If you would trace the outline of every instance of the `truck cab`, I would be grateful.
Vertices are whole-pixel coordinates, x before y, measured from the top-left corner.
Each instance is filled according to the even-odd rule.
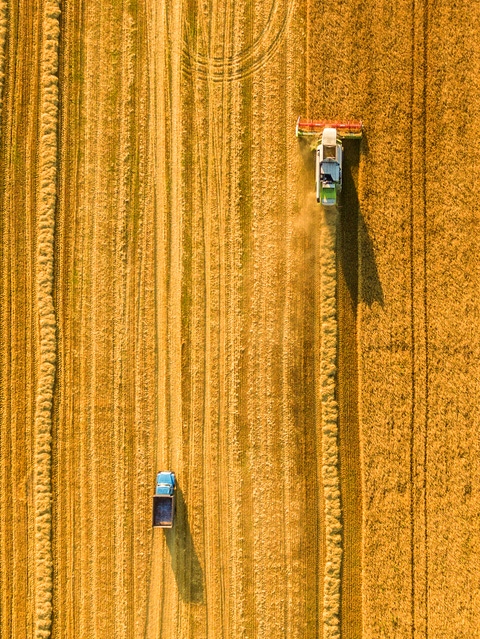
[[[157,475],[155,493],[153,497],[153,504],[152,523],[153,527],[168,528],[172,528],[175,515],[175,499],[176,481],[175,474],[170,471],[160,471]]]
[[[341,140],[337,138],[337,132],[335,128],[324,128],[322,135],[322,139],[316,150],[316,193],[317,201],[324,206],[335,206],[337,203],[337,197],[341,190],[342,186],[342,153],[343,149]]]

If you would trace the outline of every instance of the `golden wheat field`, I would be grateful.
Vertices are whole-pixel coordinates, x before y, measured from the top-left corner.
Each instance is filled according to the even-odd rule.
[[[463,0],[0,0],[0,638],[8,639],[480,639],[480,6]],[[326,210],[315,202],[313,155],[294,137],[296,117],[362,119],[364,139],[344,142],[343,191],[339,210]],[[173,530],[151,529],[151,511],[156,472],[168,468],[177,476],[177,514]]]

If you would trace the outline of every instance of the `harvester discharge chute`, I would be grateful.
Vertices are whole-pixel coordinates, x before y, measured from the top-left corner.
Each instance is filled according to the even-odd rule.
[[[316,155],[316,200],[324,206],[337,206],[338,195],[341,191],[342,185],[342,162],[343,152],[342,139],[358,139],[362,137],[362,123],[358,121],[320,121],[310,120],[299,117],[296,126],[296,135],[300,138],[310,139]]]

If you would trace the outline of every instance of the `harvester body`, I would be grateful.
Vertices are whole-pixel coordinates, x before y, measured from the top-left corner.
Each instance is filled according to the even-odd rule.
[[[338,201],[338,196],[342,188],[342,168],[343,150],[342,139],[347,138],[359,139],[362,135],[362,123],[357,121],[321,121],[307,120],[299,117],[297,121],[296,130],[297,137],[311,140],[312,148],[315,152],[316,193],[317,201],[325,207],[336,206]]]
[[[342,143],[337,137],[337,132],[335,128],[324,128],[322,135],[322,139],[316,150],[316,193],[317,201],[324,206],[336,206],[338,195],[341,191],[342,185]]]

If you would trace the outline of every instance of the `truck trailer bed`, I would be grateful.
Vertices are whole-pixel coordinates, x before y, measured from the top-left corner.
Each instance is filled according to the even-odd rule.
[[[173,524],[174,506],[174,497],[167,495],[153,495],[153,526],[156,527],[171,528]]]

